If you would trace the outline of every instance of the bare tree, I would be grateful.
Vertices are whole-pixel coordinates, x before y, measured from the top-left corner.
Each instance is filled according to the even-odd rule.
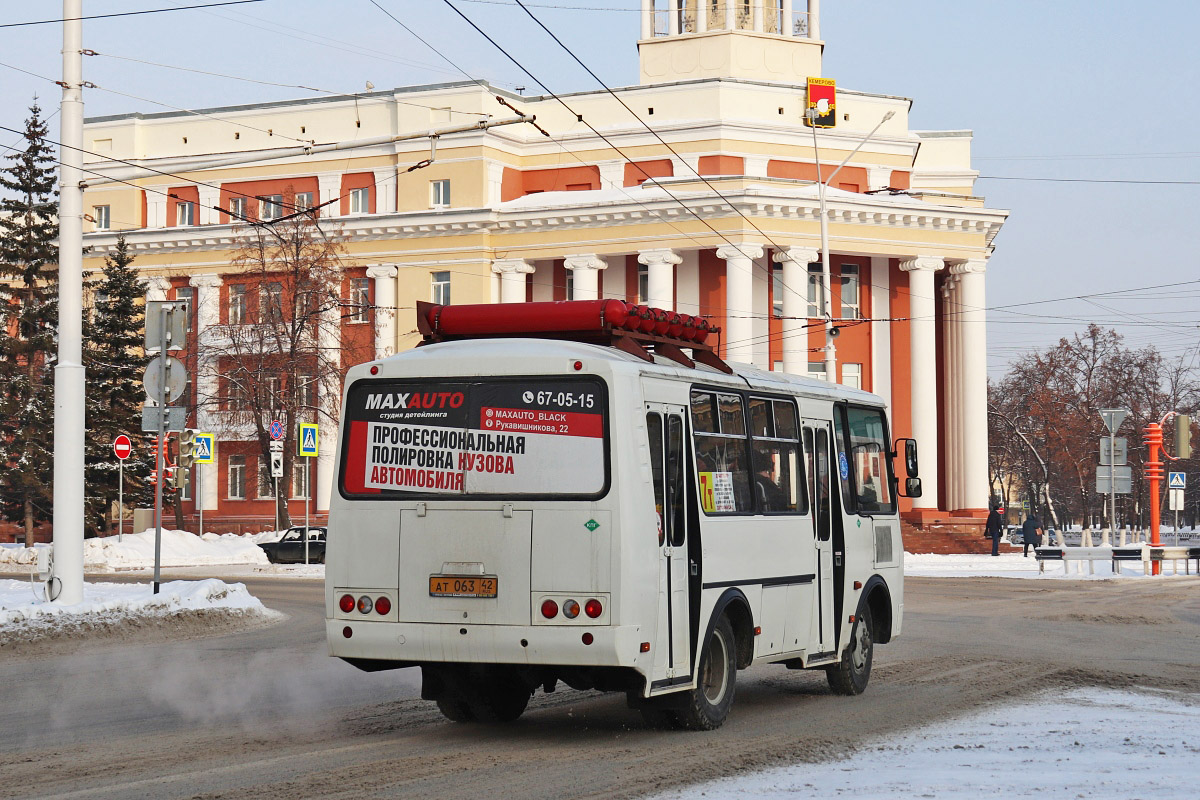
[[[297,423],[337,424],[344,368],[362,359],[352,343],[341,336],[343,263],[340,232],[319,224],[315,213],[299,210],[272,222],[252,222],[239,230],[240,242],[231,259],[232,274],[226,281],[229,293],[221,323],[208,330],[201,345],[205,352],[197,372],[208,379],[196,383],[216,388],[212,396],[198,398],[198,405],[219,413],[212,418],[224,421],[221,437],[256,441],[261,473],[270,466],[271,421],[280,420],[283,430],[283,472],[275,496],[277,526],[290,526],[287,502],[293,494],[296,455]],[[284,194],[282,209],[294,209],[294,193]],[[258,475],[258,480],[269,486],[270,476]]]

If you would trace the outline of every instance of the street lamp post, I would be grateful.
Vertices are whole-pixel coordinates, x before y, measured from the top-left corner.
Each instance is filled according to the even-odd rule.
[[[825,334],[824,359],[826,380],[831,383],[837,383],[835,338],[838,333],[831,314],[832,304],[831,272],[828,234],[828,222],[826,192],[826,185],[872,137],[884,123],[894,116],[895,111],[888,111],[876,125],[833,171],[828,178],[823,178],[819,153],[816,122],[817,118],[827,113],[829,109],[828,100],[822,98],[814,107],[806,109],[806,116],[809,121],[813,135],[820,209],[820,246],[822,261],[822,301],[825,319]]]

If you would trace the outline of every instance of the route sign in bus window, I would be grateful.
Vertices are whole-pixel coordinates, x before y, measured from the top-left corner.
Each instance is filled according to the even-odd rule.
[[[603,383],[594,380],[529,380],[483,382],[430,380],[415,382],[362,381],[352,386],[346,401],[341,492],[348,497],[384,497],[397,495],[544,496],[598,496],[607,486],[607,395]]]

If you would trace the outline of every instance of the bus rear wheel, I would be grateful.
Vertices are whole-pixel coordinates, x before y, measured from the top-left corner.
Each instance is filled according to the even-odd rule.
[[[476,721],[487,723],[504,723],[513,721],[520,717],[526,709],[531,696],[530,690],[518,681],[498,681],[493,684],[479,689],[470,700],[469,708]]]
[[[736,676],[736,644],[732,627],[727,617],[721,616],[716,622],[702,654],[695,688],[691,690],[687,707],[675,713],[675,720],[681,727],[693,730],[712,730],[721,726],[727,718],[734,696]]]
[[[827,680],[832,691],[837,694],[851,696],[861,694],[867,687],[871,672],[873,653],[873,622],[869,608],[864,604],[856,614],[850,642],[838,664],[826,668]]]

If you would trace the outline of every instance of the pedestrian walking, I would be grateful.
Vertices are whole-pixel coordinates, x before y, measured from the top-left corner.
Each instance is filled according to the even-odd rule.
[[[1028,551],[1030,546],[1038,547],[1041,543],[1041,538],[1043,533],[1040,521],[1036,515],[1031,512],[1026,518],[1022,525],[1023,541],[1024,544],[1023,555],[1028,558]]]
[[[992,543],[992,550],[991,554],[994,558],[999,555],[999,542],[1003,532],[1003,520],[1004,508],[994,502],[990,504],[990,511],[986,522],[985,531],[985,536],[991,537]]]

